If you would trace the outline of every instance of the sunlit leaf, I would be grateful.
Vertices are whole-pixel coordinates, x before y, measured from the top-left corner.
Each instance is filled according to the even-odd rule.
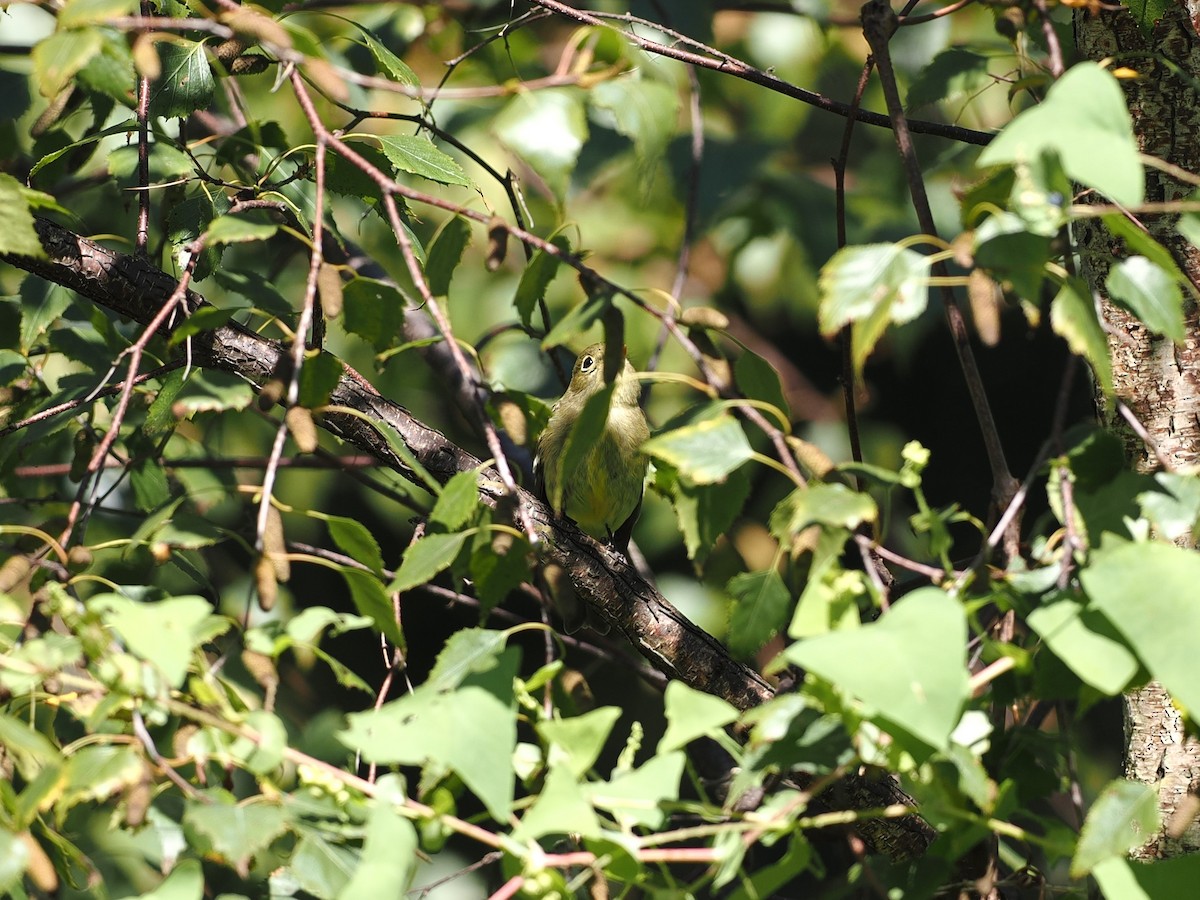
[[[927,284],[929,264],[926,257],[910,249],[892,243],[845,247],[837,252],[822,268],[819,280],[821,331],[830,338],[847,325],[852,325],[852,358],[858,371],[889,324],[902,324],[915,318],[925,309],[928,298]]]
[[[58,31],[36,44],[31,51],[36,82],[41,93],[47,97],[54,97],[65,88],[78,71],[90,61],[101,50],[102,36],[98,28],[84,28]]]
[[[1086,285],[1077,279],[1070,279],[1064,283],[1051,304],[1051,325],[1055,332],[1065,339],[1072,352],[1086,359],[1091,366],[1098,382],[1105,394],[1111,396],[1113,390],[1112,367],[1107,340],[1094,303]]]
[[[1169,273],[1145,257],[1134,256],[1118,261],[1109,272],[1105,285],[1110,298],[1130,310],[1153,331],[1164,335],[1177,343],[1184,341],[1185,334],[1182,289]]]
[[[1078,845],[1071,864],[1071,877],[1078,878],[1085,876],[1101,861],[1114,857],[1124,858],[1130,850],[1140,846],[1157,833],[1159,826],[1158,796],[1152,786],[1131,780],[1118,779],[1111,782],[1093,804],[1083,825]]]
[[[469,187],[473,184],[455,160],[422,135],[391,135],[379,138],[385,156],[397,170],[420,176],[443,184]]]
[[[523,92],[513,99],[495,120],[496,131],[501,140],[541,176],[556,195],[561,198],[564,194],[580,152],[588,135],[582,92],[568,87]]]
[[[205,51],[205,46],[202,42],[184,41],[180,43],[164,42],[157,45],[161,63],[161,75],[151,86],[150,102],[152,115],[170,118],[184,117],[196,110],[207,108],[212,101],[215,87],[215,82]]]
[[[753,451],[740,424],[731,415],[721,415],[673,430],[652,438],[643,445],[643,451],[653,457],[664,460],[676,469],[682,477],[698,485],[720,482],[753,456]]]
[[[783,653],[788,661],[820,676],[864,703],[870,715],[894,724],[934,748],[945,748],[969,692],[965,653],[967,629],[966,615],[960,602],[937,588],[923,588],[905,596],[877,621],[853,630],[836,632],[801,640]]]
[[[22,193],[20,183],[10,175],[0,172],[0,206],[5,212],[0,219],[0,254],[7,253],[35,258],[44,259],[46,255],[34,227],[34,219],[29,209],[28,203]]]
[[[1043,102],[1021,113],[984,149],[977,163],[983,167],[1014,163],[1020,160],[1032,160],[1048,148],[1056,152],[1069,176],[1127,206],[1138,206],[1144,198],[1144,179],[1131,121],[1120,86],[1113,76],[1094,62],[1082,62],[1075,65],[1051,86]]]
[[[1194,717],[1200,709],[1200,654],[1195,653],[1189,642],[1177,639],[1180,634],[1200,633],[1200,608],[1191,600],[1195,585],[1200,583],[1200,554],[1161,542],[1107,545],[1094,553],[1094,563],[1080,572],[1082,583],[1095,608],[1106,616],[1149,670]],[[1171,623],[1170,628],[1164,628],[1161,623]]]
[[[726,640],[731,652],[742,658],[748,658],[786,625],[792,598],[778,573],[772,570],[738,574],[728,584],[726,590],[735,601]]]
[[[694,740],[706,736],[713,736],[737,719],[738,710],[725,700],[695,689],[680,681],[671,681],[664,694],[665,713],[668,725],[658,747],[659,754],[681,749]]]

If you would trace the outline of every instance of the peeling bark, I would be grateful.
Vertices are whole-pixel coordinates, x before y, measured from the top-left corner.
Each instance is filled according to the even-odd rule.
[[[1106,426],[1122,439],[1130,464],[1144,473],[1157,469],[1159,455],[1176,469],[1196,466],[1200,452],[1200,314],[1190,302],[1186,310],[1186,340],[1180,345],[1152,334],[1130,314],[1103,298],[1103,286],[1112,263],[1129,252],[1095,220],[1081,222],[1076,231],[1083,273],[1092,289],[1102,296],[1102,313],[1108,332],[1116,395],[1143,425],[1157,455],[1101,397]],[[1141,34],[1128,10],[1075,13],[1076,46],[1084,57],[1096,60],[1110,59],[1139,71],[1140,78],[1122,81],[1140,149],[1191,172],[1200,172],[1200,39],[1188,5],[1177,0],[1148,35]],[[1164,828],[1133,855],[1138,858],[1168,857],[1200,849],[1200,822],[1172,823],[1173,815],[1200,786],[1200,743],[1185,734],[1182,718],[1161,685],[1153,683],[1124,697],[1126,728],[1125,775],[1157,788]],[[1188,279],[1200,285],[1200,252],[1177,233],[1174,216],[1154,216],[1141,220],[1152,236],[1166,246]],[[1157,169],[1147,168],[1147,201],[1170,201],[1191,195],[1196,188]]]

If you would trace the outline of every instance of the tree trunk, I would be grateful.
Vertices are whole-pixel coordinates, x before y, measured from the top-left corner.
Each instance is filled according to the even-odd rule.
[[[1103,286],[1112,262],[1129,252],[1097,222],[1089,219],[1075,229],[1084,277],[1102,297],[1102,313],[1108,332],[1116,395],[1144,428],[1148,444],[1123,417],[1115,404],[1101,404],[1107,426],[1123,440],[1128,460],[1140,471],[1194,466],[1200,453],[1200,317],[1193,303],[1186,306],[1186,340],[1180,345],[1150,333],[1139,321],[1103,297]],[[1141,150],[1191,172],[1200,172],[1200,38],[1190,9],[1178,0],[1147,35],[1140,32],[1129,10],[1075,13],[1075,34],[1080,56],[1135,69],[1141,77],[1122,81]],[[1133,855],[1144,859],[1174,856],[1200,849],[1200,828],[1188,797],[1200,788],[1200,743],[1186,735],[1182,718],[1161,685],[1152,683],[1125,696],[1125,775],[1157,788],[1164,828]],[[1170,252],[1192,283],[1200,285],[1200,252],[1176,232],[1176,216],[1157,216],[1139,220]],[[1147,201],[1169,201],[1189,196],[1196,188],[1155,168],[1147,168]]]

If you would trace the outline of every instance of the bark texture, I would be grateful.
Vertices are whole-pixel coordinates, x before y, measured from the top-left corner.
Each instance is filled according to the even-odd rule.
[[[1127,312],[1103,298],[1103,286],[1112,263],[1129,252],[1094,220],[1081,223],[1076,232],[1084,277],[1102,297],[1102,313],[1108,332],[1116,394],[1145,428],[1151,447],[1132,429],[1113,406],[1102,406],[1107,426],[1122,439],[1128,459],[1140,471],[1155,471],[1161,457],[1173,470],[1195,466],[1200,449],[1200,314],[1191,302],[1186,309],[1186,338],[1180,346],[1152,334]],[[1122,81],[1141,151],[1191,172],[1200,172],[1200,40],[1197,34],[1197,19],[1182,0],[1177,0],[1147,34],[1140,30],[1127,8],[1091,14],[1080,10],[1075,17],[1076,43],[1081,56],[1134,68],[1141,77]],[[1176,811],[1193,809],[1187,797],[1200,789],[1200,743],[1186,734],[1182,718],[1160,684],[1152,683],[1125,696],[1126,777],[1157,787],[1164,828],[1133,855],[1142,858],[1168,857],[1200,849],[1200,821],[1177,821]],[[1139,219],[1152,236],[1166,246],[1192,284],[1200,284],[1200,252],[1176,232],[1176,217],[1161,215]],[[1146,199],[1151,202],[1176,200],[1193,194],[1195,187],[1154,168],[1147,168]]]

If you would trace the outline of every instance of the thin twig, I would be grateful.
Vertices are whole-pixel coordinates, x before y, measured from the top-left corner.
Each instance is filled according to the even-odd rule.
[[[907,178],[914,210],[923,233],[932,237],[938,234],[925,188],[923,176],[902,104],[890,55],[889,41],[896,28],[896,14],[884,0],[872,0],[862,8],[863,32],[874,56],[897,144]],[[947,321],[986,449],[992,476],[992,500],[997,509],[1007,507],[1015,516],[1016,508],[1010,503],[1017,484],[1009,469],[984,385],[972,350],[965,320],[951,289],[943,283],[940,289]],[[1005,551],[1011,556],[1017,552],[1017,527],[1005,535]],[[935,278],[945,278],[949,273],[940,261],[931,268]]]
[[[123,390],[125,381],[114,385],[110,385],[99,390],[94,390],[82,397],[53,406],[12,424],[0,428],[0,437],[2,437],[66,412],[85,406],[100,398],[110,396]],[[134,386],[139,385],[183,366],[183,360],[176,360],[139,375],[134,380]]]
[[[1033,0],[1033,5],[1038,12],[1043,35],[1046,42],[1048,54],[1048,63],[1051,75],[1056,79],[1061,77],[1065,70],[1062,51],[1058,36],[1050,17],[1046,0]]]
[[[855,391],[856,387],[851,348],[851,333],[848,325],[838,336],[841,348],[843,392],[847,430],[853,459],[857,462],[863,462],[863,456],[857,416]],[[839,249],[847,245],[847,236],[845,205],[845,178],[854,126],[856,119],[848,115],[843,131],[843,136],[838,156],[832,161],[835,177],[835,193],[837,244]],[[869,81],[870,74],[874,67],[874,58],[869,56],[864,64],[851,105],[854,110],[858,109]]]
[[[622,31],[623,35],[640,49],[744,80],[839,115],[852,117],[867,124],[887,128],[893,127],[888,116],[862,110],[852,111],[849,105],[790,84],[772,74],[753,67],[732,56],[665,27],[633,15],[579,10],[557,0],[530,0],[536,5],[578,22],[597,27],[608,27],[607,22],[617,21],[649,27],[698,52],[686,50],[643,37],[631,31]],[[917,120],[909,120],[909,131],[939,136],[969,144],[987,145],[994,135],[961,127]]]
[[[136,112],[138,128],[138,143],[137,174],[139,190],[137,194],[138,198],[138,214],[136,227],[135,246],[137,255],[145,257],[147,253],[149,232],[149,148],[148,127],[149,105],[149,78],[144,75],[139,75],[137,81],[137,92],[138,98]],[[141,0],[141,16],[149,18],[151,13],[149,0]]]

